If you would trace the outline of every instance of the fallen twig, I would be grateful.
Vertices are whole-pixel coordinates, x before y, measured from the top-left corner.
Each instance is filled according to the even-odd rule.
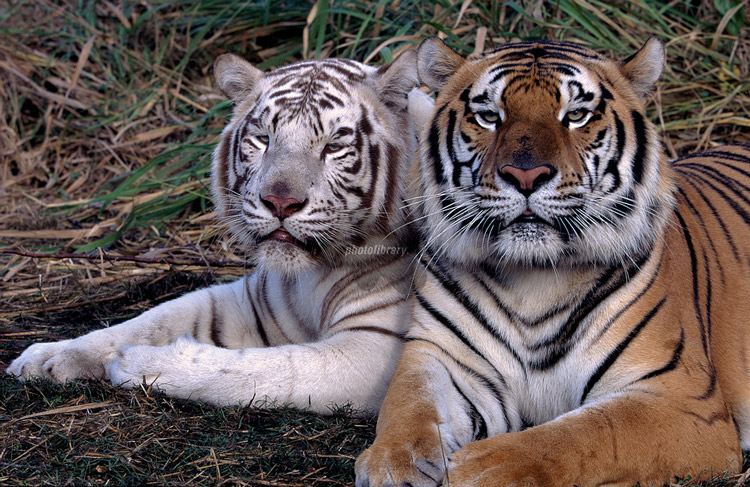
[[[79,259],[91,261],[132,262],[150,264],[165,264],[183,266],[218,267],[245,267],[249,264],[243,262],[218,261],[205,259],[184,259],[152,258],[102,253],[96,254],[54,253],[36,253],[17,250],[1,250],[0,254],[7,254],[16,255],[38,259]]]

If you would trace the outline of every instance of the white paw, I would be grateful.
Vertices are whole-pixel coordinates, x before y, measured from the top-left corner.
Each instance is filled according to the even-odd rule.
[[[47,379],[59,383],[63,383],[82,378],[91,378],[95,379],[104,377],[105,358],[103,354],[84,347],[77,346],[75,340],[66,340],[58,342],[34,344],[28,348],[17,358],[11,363],[6,372],[17,377],[22,380],[26,380],[37,377]]]
[[[207,356],[215,347],[199,343],[191,337],[183,336],[173,344],[162,346],[136,345],[122,347],[107,368],[107,376],[113,385],[130,388],[143,384],[155,387],[170,396],[199,399],[203,382],[201,372],[212,365]]]

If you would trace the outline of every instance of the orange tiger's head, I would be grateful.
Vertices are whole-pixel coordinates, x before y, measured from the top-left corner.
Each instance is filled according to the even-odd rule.
[[[422,138],[422,181],[424,193],[424,238],[429,250],[461,264],[549,266],[622,262],[647,250],[660,233],[673,204],[672,178],[653,128],[644,113],[645,98],[661,73],[665,55],[661,43],[652,38],[640,50],[622,63],[614,62],[580,45],[546,41],[513,43],[464,59],[435,37],[424,41],[418,50],[418,70],[421,81],[438,93],[433,117]]]
[[[229,54],[221,56],[215,63],[215,76],[219,87],[234,103],[233,117],[223,132],[214,155],[213,182],[215,200],[220,214],[226,217],[236,235],[256,249],[257,264],[291,275],[315,265],[340,263],[351,246],[362,245],[372,237],[384,238],[403,225],[402,190],[408,164],[415,150],[415,138],[407,116],[407,93],[417,85],[415,51],[406,52],[390,65],[378,69],[345,59],[331,59],[304,61],[265,73],[239,57]]]

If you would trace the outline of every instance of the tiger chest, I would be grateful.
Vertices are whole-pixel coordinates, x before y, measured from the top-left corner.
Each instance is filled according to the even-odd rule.
[[[462,389],[488,420],[488,433],[493,434],[517,430],[549,421],[580,406],[587,383],[600,362],[600,351],[590,348],[596,341],[597,331],[610,315],[599,310],[577,318],[575,314],[593,279],[588,276],[575,276],[582,292],[569,292],[573,287],[550,282],[549,275],[527,272],[522,280],[498,282],[471,275],[459,275],[455,285],[436,273],[422,288],[415,316],[417,324],[410,335],[435,343],[443,350],[449,351],[458,367],[451,367],[452,376],[461,378],[466,384]],[[558,272],[557,279],[565,278]]]
[[[321,329],[322,315],[325,309],[323,305],[336,279],[327,279],[322,273],[314,271],[304,273],[292,279],[272,271],[258,272],[248,279],[248,293],[253,306],[255,326],[260,327],[270,346],[292,343],[304,343],[318,340],[323,330]]]
[[[587,333],[576,336],[572,342],[566,343],[564,338],[558,336],[564,325],[564,320],[552,320],[548,323],[539,325],[534,339],[530,338],[530,333],[517,323],[511,323],[504,319],[505,323],[494,323],[498,328],[506,331],[507,350],[484,355],[497,372],[504,387],[504,400],[506,410],[510,411],[508,429],[514,431],[549,421],[580,406],[582,397],[588,381],[598,365],[598,357],[592,355],[586,344],[588,340]]]

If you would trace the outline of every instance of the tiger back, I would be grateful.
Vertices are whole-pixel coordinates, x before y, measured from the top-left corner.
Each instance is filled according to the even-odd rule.
[[[407,95],[417,84],[415,50],[408,50],[392,63],[377,69],[345,58],[304,61],[265,73],[239,57],[227,53],[214,63],[217,86],[233,101],[234,114],[221,135],[214,154],[212,178],[215,204],[239,243],[252,250],[255,270],[240,280],[198,291],[161,305],[129,321],[70,340],[32,345],[8,367],[8,372],[23,379],[41,376],[61,383],[80,378],[106,378],[116,385],[135,388],[144,381],[170,395],[222,405],[291,406],[328,414],[333,406],[351,405],[357,411],[377,412],[401,349],[408,324],[412,261],[416,238],[404,201],[417,139],[407,111]]]
[[[645,99],[661,73],[665,55],[661,43],[652,38],[632,57],[618,63],[576,44],[545,41],[509,44],[465,59],[434,38],[421,44],[418,57],[420,79],[439,95],[421,143],[423,243],[419,270],[425,284],[416,291],[413,327],[379,416],[376,442],[357,459],[357,485],[438,486],[443,479],[452,486],[561,485],[595,486],[669,483],[679,477],[706,478],[742,468],[741,447],[750,448],[750,336],[747,332],[750,292],[750,145],[723,146],[669,163],[645,114]]]

